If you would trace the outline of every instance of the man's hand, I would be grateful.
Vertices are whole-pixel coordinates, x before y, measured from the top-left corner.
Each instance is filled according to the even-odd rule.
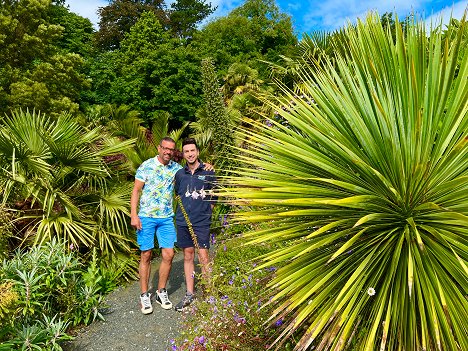
[[[207,171],[211,171],[215,172],[213,165],[212,165],[209,163],[205,163],[203,164],[204,166],[203,168]]]
[[[142,229],[142,226],[140,218],[137,216],[132,216],[131,219],[131,226],[132,226],[138,230]]]

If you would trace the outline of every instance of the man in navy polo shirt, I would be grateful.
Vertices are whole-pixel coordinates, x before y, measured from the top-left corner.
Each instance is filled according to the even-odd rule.
[[[182,150],[183,156],[186,161],[186,166],[178,171],[175,176],[175,193],[180,196],[182,203],[191,223],[197,239],[199,247],[199,261],[201,265],[202,273],[203,277],[208,277],[210,227],[211,223],[212,210],[214,206],[214,199],[212,195],[215,179],[214,172],[205,170],[204,165],[199,159],[199,150],[195,140],[192,138],[186,138],[182,144]],[[194,262],[195,246],[189,231],[188,225],[179,205],[176,212],[177,240],[177,246],[183,249],[184,257],[184,269],[187,291],[185,296],[175,307],[176,311],[181,311],[193,301],[194,297]]]

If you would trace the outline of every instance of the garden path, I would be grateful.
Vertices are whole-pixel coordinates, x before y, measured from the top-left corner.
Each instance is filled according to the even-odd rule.
[[[64,346],[64,351],[161,351],[172,350],[170,341],[179,335],[178,331],[182,320],[182,314],[173,310],[163,310],[157,303],[153,302],[153,313],[149,315],[143,315],[140,310],[139,301],[139,282],[135,281],[111,293],[106,300],[110,312],[104,316],[106,321],[97,321],[79,331],[75,339]],[[167,288],[171,302],[175,305],[185,295],[185,286],[183,274],[183,254],[180,252],[175,255],[169,282]],[[157,287],[158,271],[160,258],[155,258],[152,263],[152,286]],[[154,293],[155,288],[149,290]]]

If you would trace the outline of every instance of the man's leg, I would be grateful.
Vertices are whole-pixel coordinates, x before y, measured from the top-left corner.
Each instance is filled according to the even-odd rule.
[[[206,283],[207,282],[208,282],[210,278],[209,263],[209,250],[204,248],[200,248],[198,254],[199,262],[201,266],[202,275]]]
[[[154,247],[154,230],[155,232],[154,221],[150,218],[141,217],[140,219],[142,223],[142,228],[137,231],[137,241],[141,251],[139,267],[139,280],[141,292],[140,298],[141,310],[143,314],[150,314],[153,310],[151,303],[151,294],[148,292],[151,267],[152,248]]]
[[[160,265],[159,272],[158,290],[163,289],[161,288],[166,288],[166,286],[171,269],[172,265],[172,261],[174,256],[174,249],[172,248],[162,248],[162,260]]]
[[[183,248],[184,258],[184,269],[186,285],[186,289],[188,294],[193,294],[194,292],[194,282],[195,276],[194,257],[194,248],[192,247],[186,247],[188,248]]]
[[[151,268],[151,264],[152,250],[144,250],[146,251],[141,251],[141,254],[139,268],[139,277],[140,287],[141,293],[145,293],[148,292],[148,288]]]
[[[158,219],[157,236],[162,255],[162,259],[160,264],[159,271],[158,289],[156,295],[156,302],[160,304],[163,309],[172,309],[172,304],[169,299],[166,287],[172,265],[172,261],[174,256],[174,244],[176,240],[176,233],[172,217]]]

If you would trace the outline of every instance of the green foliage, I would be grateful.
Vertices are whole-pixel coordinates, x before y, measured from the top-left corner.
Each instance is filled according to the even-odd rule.
[[[200,32],[194,35],[193,45],[202,53],[202,57],[213,57],[220,71],[224,73],[230,65],[236,62],[242,62],[257,70],[265,77],[267,76],[266,67],[260,60],[278,62],[281,55],[287,55],[293,49],[297,42],[292,26],[290,17],[280,12],[273,0],[249,0],[227,15],[212,21],[202,28]]]
[[[28,72],[24,74],[22,78],[10,85],[10,95],[8,98],[8,106],[12,109],[29,108],[38,110],[48,114],[56,115],[64,111],[72,113],[77,113],[79,109],[78,101],[81,89],[90,87],[90,83],[86,78],[84,74],[80,72],[80,68],[83,64],[83,59],[77,54],[70,53],[62,55],[55,55],[49,58],[48,62],[41,62]]]
[[[302,337],[294,349],[345,350],[351,346],[356,350],[464,350],[468,348],[466,325],[468,318],[467,291],[468,141],[468,59],[465,55],[459,65],[461,37],[468,24],[462,21],[456,35],[443,37],[441,31],[432,31],[428,38],[424,22],[417,22],[403,30],[396,19],[396,41],[376,15],[369,15],[366,20],[344,30],[349,48],[347,55],[338,54],[335,62],[314,69],[304,66],[299,88],[300,96],[284,88],[284,98],[271,97],[266,103],[276,110],[281,119],[270,125],[255,123],[258,132],[244,131],[249,148],[241,159],[244,165],[231,180],[233,186],[226,193],[237,204],[250,207],[235,216],[246,223],[269,222],[269,227],[252,231],[244,236],[251,244],[280,242],[288,245],[262,257],[264,268],[285,262],[268,286],[279,290],[273,300],[279,303],[271,318],[283,318],[285,323],[278,345],[297,333]]]
[[[9,249],[9,240],[13,235],[13,227],[12,220],[14,217],[12,211],[8,211],[6,207],[0,204],[0,260],[7,256]]]
[[[2,329],[11,322],[14,314],[14,308],[18,300],[18,294],[13,290],[13,286],[12,282],[2,282],[0,285],[0,329]]]
[[[196,26],[207,17],[214,12],[216,8],[212,8],[210,3],[208,3],[204,0],[177,0],[171,4],[171,8],[168,12],[169,20],[169,27],[174,36],[181,38],[190,38],[196,30]]]
[[[212,58],[202,60],[202,72],[204,100],[205,104],[204,109],[205,115],[200,119],[198,121],[202,128],[211,132],[212,137],[210,141],[210,148],[215,168],[223,172],[228,171],[234,164],[235,160],[230,159],[233,148],[233,130],[234,124],[229,118],[220,89],[214,65]]]
[[[56,319],[56,316],[50,318],[43,314],[43,319],[35,322],[31,325],[27,325],[19,326],[13,330],[12,334],[14,337],[0,344],[0,351],[21,350],[30,350],[34,349],[56,351],[62,351],[61,342],[72,339],[72,337],[66,334],[66,331],[68,324],[59,319]]]
[[[63,111],[78,112],[78,102],[81,90],[89,87],[89,83],[82,71],[83,59],[77,54],[69,52],[76,49],[85,52],[84,43],[78,42],[85,39],[84,35],[80,35],[76,32],[72,34],[69,30],[76,30],[85,26],[71,28],[70,22],[64,27],[58,24],[61,17],[57,13],[62,12],[63,17],[67,16],[70,21],[78,18],[71,16],[66,8],[55,5],[51,5],[51,1],[8,1],[1,4],[0,13],[0,112],[4,113],[16,108],[35,108],[47,113],[59,113]]]
[[[82,17],[72,12],[67,8],[62,5],[52,5],[49,9],[50,22],[63,27],[63,31],[61,36],[58,40],[56,45],[60,47],[65,53],[75,53],[85,57],[89,56],[92,50],[92,42],[94,31],[91,21],[87,18]]]
[[[195,111],[201,100],[200,68],[198,54],[186,47],[179,40],[171,38],[169,33],[164,31],[156,16],[150,12],[145,12],[122,42],[120,50],[115,53],[98,57],[91,74],[95,81],[96,94],[100,100],[117,104],[125,104],[140,112],[142,118],[151,130],[153,114],[168,112],[177,122],[174,126],[180,127],[181,122],[194,119]]]
[[[5,116],[0,122],[0,187],[3,201],[7,206],[22,211],[17,227],[24,240],[36,244],[49,241],[54,237],[58,237],[78,247],[98,247],[101,252],[129,252],[128,225],[128,207],[131,182],[121,181],[105,162],[105,157],[121,153],[131,145],[133,141],[120,141],[110,137],[103,132],[102,128],[84,129],[68,115],[62,115],[55,119],[36,113],[18,111],[9,116]]]
[[[97,47],[103,50],[114,50],[119,48],[122,40],[129,33],[131,28],[136,24],[144,12],[152,12],[159,22],[165,25],[167,22],[167,15],[165,11],[164,1],[160,0],[138,0],[134,1],[118,0],[111,0],[107,6],[99,8],[98,12],[100,16],[99,29],[95,38]]]
[[[6,310],[11,317],[2,328],[7,333],[0,336],[0,341],[4,341],[3,346],[9,346],[15,349],[29,343],[48,350],[61,350],[58,342],[69,338],[65,333],[68,326],[73,325],[88,324],[98,318],[103,318],[100,312],[104,296],[115,288],[125,273],[124,270],[129,266],[122,265],[121,269],[116,269],[115,265],[107,265],[112,261],[98,255],[94,249],[86,267],[81,261],[78,251],[73,245],[67,246],[62,242],[53,240],[42,246],[34,247],[27,251],[17,251],[10,260],[4,260],[0,270],[0,278],[7,283],[1,284],[0,293],[2,304],[0,308],[1,318]]]

